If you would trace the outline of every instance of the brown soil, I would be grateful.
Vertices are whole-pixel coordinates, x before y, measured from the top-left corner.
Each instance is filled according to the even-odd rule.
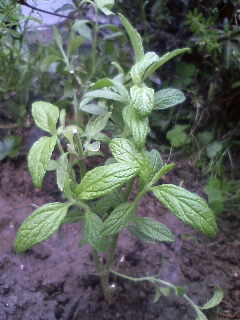
[[[54,175],[48,175],[45,180],[43,191],[36,190],[31,181],[25,159],[2,161],[0,169],[0,320],[111,320],[115,319],[126,320],[134,319],[143,320],[191,320],[196,318],[194,311],[186,302],[173,296],[160,298],[159,302],[153,304],[154,288],[150,283],[135,283],[112,276],[112,281],[116,286],[114,303],[110,306],[105,303],[98,278],[95,273],[92,260],[90,247],[86,246],[80,249],[78,246],[82,233],[80,224],[65,225],[59,233],[23,254],[16,255],[13,248],[16,232],[21,223],[35,208],[48,202],[62,201],[54,183]],[[188,294],[199,304],[205,303],[212,293],[214,286],[220,286],[224,291],[224,299],[220,306],[207,314],[208,319],[240,319],[240,238],[239,233],[240,221],[234,213],[228,212],[222,215],[218,220],[220,231],[216,239],[209,239],[188,227],[164,209],[150,194],[141,203],[138,213],[152,217],[165,224],[172,230],[177,240],[173,243],[160,243],[153,245],[142,244],[125,231],[121,234],[119,246],[114,262],[114,270],[137,277],[160,273],[162,279],[188,288]],[[183,182],[183,186],[194,192],[201,193],[203,181],[199,172],[195,169],[190,160],[178,160],[175,170],[165,178],[165,182],[178,184]]]

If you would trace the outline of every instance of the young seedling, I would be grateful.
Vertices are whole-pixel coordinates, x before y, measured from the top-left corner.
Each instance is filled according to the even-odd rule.
[[[119,235],[125,227],[135,236],[144,242],[167,241],[172,242],[174,237],[170,230],[160,222],[147,217],[138,217],[137,212],[139,202],[146,194],[151,193],[171,212],[184,222],[211,237],[216,235],[217,227],[214,216],[204,200],[181,187],[171,184],[161,184],[162,177],[174,168],[174,163],[164,164],[158,150],[146,150],[146,139],[149,131],[148,118],[153,110],[160,110],[172,107],[184,101],[184,95],[180,90],[166,89],[156,92],[145,84],[150,75],[166,62],[176,56],[189,50],[188,48],[175,50],[160,57],[154,52],[144,53],[141,37],[126,19],[120,15],[123,24],[130,38],[135,53],[135,63],[128,74],[119,74],[115,78],[99,80],[84,96],[79,107],[85,111],[95,108],[98,115],[91,117],[85,128],[76,126],[65,126],[65,110],[60,111],[56,106],[45,102],[35,102],[31,110],[36,125],[51,135],[40,138],[33,146],[28,155],[28,165],[35,186],[41,189],[43,178],[48,170],[55,170],[58,187],[65,197],[67,201],[46,204],[34,211],[21,226],[16,237],[15,249],[17,253],[23,252],[51,236],[63,224],[70,221],[83,223],[84,234],[79,246],[87,243],[92,246],[96,270],[100,277],[105,299],[111,304],[112,296],[109,280],[110,273],[135,281],[148,280],[156,285],[156,299],[162,294],[166,295],[172,292],[187,299],[195,309],[199,319],[206,319],[200,309],[185,293],[184,289],[177,287],[154,276],[138,279],[120,274],[111,269]],[[86,158],[100,152],[101,141],[108,143],[112,156],[102,165],[87,172],[85,162]],[[212,307],[221,301],[222,291],[217,289],[213,298],[204,308]],[[56,144],[61,152],[58,160],[50,160]],[[137,187],[137,192],[131,193],[134,183]],[[103,252],[106,259],[100,259]]]

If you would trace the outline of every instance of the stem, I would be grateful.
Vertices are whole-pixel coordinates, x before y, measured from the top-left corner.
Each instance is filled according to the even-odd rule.
[[[80,155],[79,163],[81,178],[82,179],[86,173],[86,165],[84,161],[84,155],[85,157],[82,145],[82,142],[80,137],[78,133],[77,132],[74,136],[75,139],[74,139],[78,149],[79,157]]]

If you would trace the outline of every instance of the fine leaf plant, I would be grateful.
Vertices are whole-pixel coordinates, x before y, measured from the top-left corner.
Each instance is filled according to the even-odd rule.
[[[40,189],[47,170],[56,170],[57,185],[64,195],[66,201],[46,204],[36,209],[23,223],[17,233],[15,247],[16,253],[21,253],[46,239],[65,223],[78,222],[83,224],[84,235],[80,242],[80,247],[88,242],[92,247],[96,270],[100,277],[105,299],[111,304],[112,296],[109,279],[110,272],[134,281],[147,280],[156,285],[156,299],[169,287],[169,293],[174,292],[188,300],[197,312],[198,319],[206,319],[200,308],[187,296],[184,290],[154,276],[138,279],[120,274],[111,268],[119,236],[122,230],[127,228],[132,234],[144,242],[153,243],[157,241],[173,242],[174,237],[171,231],[163,224],[148,217],[140,217],[137,213],[140,200],[149,193],[153,194],[162,205],[185,223],[211,237],[216,236],[217,228],[214,216],[204,200],[181,187],[171,184],[162,184],[162,177],[174,168],[174,163],[164,164],[160,154],[157,150],[147,150],[146,140],[149,129],[148,117],[153,110],[160,110],[172,107],[184,101],[184,94],[175,89],[166,89],[156,92],[146,84],[149,76],[170,59],[189,50],[188,48],[179,49],[160,57],[154,52],[144,53],[141,37],[125,17],[119,15],[131,41],[135,60],[133,66],[127,74],[120,73],[112,79],[104,79],[97,81],[83,97],[78,109],[87,111],[93,108],[99,111],[97,115],[92,116],[86,126],[66,125],[65,120],[66,112],[47,102],[34,102],[32,109],[32,114],[37,126],[48,133],[34,144],[28,155],[28,165],[35,186]],[[87,171],[85,161],[88,157],[96,154],[101,155],[101,142],[108,143],[111,155],[105,164]],[[222,290],[217,289],[208,307],[213,307],[222,300]],[[57,160],[50,160],[56,145],[61,154]],[[133,185],[137,191],[132,193]],[[103,254],[105,259],[100,258]]]

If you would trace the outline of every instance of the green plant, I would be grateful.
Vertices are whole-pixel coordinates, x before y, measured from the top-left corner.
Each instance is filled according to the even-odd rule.
[[[38,140],[33,146],[28,155],[28,165],[35,186],[40,189],[47,170],[56,170],[56,179],[59,188],[63,193],[67,201],[46,204],[34,211],[21,226],[16,236],[15,249],[17,253],[23,252],[52,235],[65,222],[82,222],[85,236],[80,240],[80,246],[87,243],[92,246],[96,270],[100,277],[105,298],[110,304],[113,296],[109,281],[110,272],[137,282],[146,280],[156,284],[157,299],[161,293],[167,295],[167,288],[159,288],[158,284],[169,287],[168,293],[175,292],[178,296],[182,296],[190,302],[196,311],[199,319],[206,319],[200,308],[187,296],[184,290],[154,277],[149,277],[137,279],[120,274],[111,268],[120,232],[126,227],[134,236],[150,244],[156,241],[173,241],[174,237],[169,229],[159,222],[150,218],[137,216],[137,210],[140,200],[150,191],[163,205],[180,219],[208,236],[216,236],[217,228],[214,216],[204,200],[198,196],[178,186],[170,184],[159,184],[159,180],[174,167],[173,163],[163,164],[160,153],[156,150],[147,151],[146,146],[146,138],[149,131],[148,118],[153,109],[160,110],[173,107],[184,100],[184,95],[177,89],[166,89],[156,92],[145,84],[152,73],[172,58],[187,51],[188,48],[178,49],[161,57],[153,52],[144,53],[141,37],[124,16],[119,15],[130,38],[135,53],[135,63],[127,74],[118,74],[112,79],[107,78],[97,81],[89,91],[85,93],[79,107],[86,112],[93,109],[98,110],[99,114],[91,117],[85,127],[74,126],[65,126],[65,110],[60,111],[56,106],[45,102],[34,102],[32,110],[33,117],[37,126],[51,135]],[[101,141],[108,143],[112,155],[103,165],[87,171],[85,161],[87,157],[99,152]],[[218,288],[214,296],[214,302],[210,301],[207,307],[213,307],[222,300],[222,291]],[[56,144],[61,154],[57,160],[50,160]],[[103,252],[106,259],[100,259]],[[133,193],[133,186],[138,190]]]

